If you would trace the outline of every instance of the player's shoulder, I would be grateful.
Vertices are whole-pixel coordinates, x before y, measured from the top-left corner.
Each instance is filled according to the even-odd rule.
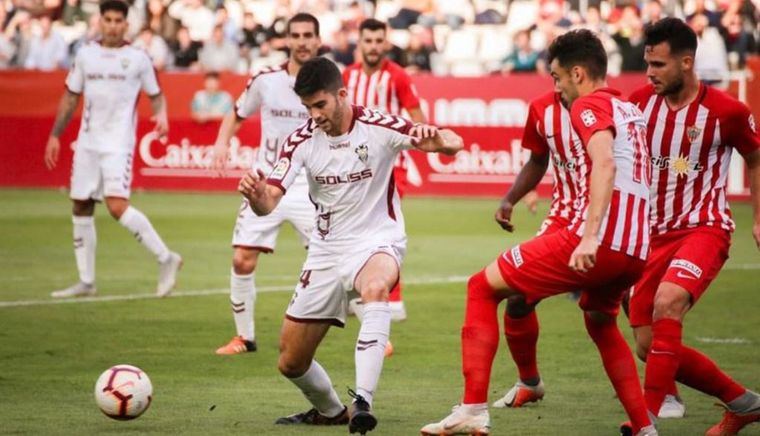
[[[555,104],[561,104],[559,94],[553,91],[550,91],[530,101],[529,106],[529,110],[533,111],[538,114],[542,113],[546,108],[551,106]]]
[[[293,131],[286,139],[283,145],[283,152],[292,154],[296,148],[309,141],[313,138],[317,126],[315,122],[310,118]]]
[[[628,99],[631,102],[638,105],[646,104],[652,97],[656,95],[652,84],[648,84],[633,91],[630,95]]]
[[[581,111],[588,110],[608,112],[611,116],[612,112],[612,103],[613,99],[624,100],[620,94],[620,92],[610,88],[602,88],[579,98],[574,101],[571,108],[571,113],[581,113]]]
[[[387,129],[397,131],[406,135],[414,125],[411,121],[399,116],[386,113],[381,111],[360,106],[353,106],[354,120],[367,126],[372,129]]]
[[[251,76],[249,80],[249,84],[255,81],[263,82],[271,80],[275,80],[284,76],[287,76],[287,64],[283,64],[281,65],[264,67],[255,71]]]
[[[746,117],[750,112],[749,108],[745,104],[726,92],[707,85],[700,85],[703,87],[700,98],[702,103],[710,112],[714,112],[715,116],[724,119],[732,119],[738,117]]]
[[[390,73],[394,78],[401,77],[409,77],[409,75],[405,69],[399,64],[389,59],[384,59],[384,63],[382,68]]]

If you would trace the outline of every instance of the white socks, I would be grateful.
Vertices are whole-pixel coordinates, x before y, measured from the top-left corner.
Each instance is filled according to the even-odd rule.
[[[95,225],[93,216],[72,216],[73,228],[73,236],[74,250],[80,281],[89,285],[93,285],[95,280],[95,266],[96,236]]]
[[[355,352],[356,380],[356,393],[360,395],[371,405],[376,387],[378,383],[384,360],[384,354],[390,331],[391,319],[391,312],[388,302],[371,302],[363,305],[363,315]]]
[[[242,337],[246,340],[252,341],[255,339],[254,322],[254,305],[256,297],[254,273],[246,275],[238,275],[232,268],[230,283],[232,310],[238,336]]]
[[[131,206],[129,206],[118,221],[133,234],[138,241],[157,257],[158,261],[162,263],[166,262],[169,258],[170,254],[169,250],[153,227],[148,219],[142,212]]]
[[[312,360],[310,367],[302,376],[290,379],[302,392],[306,398],[317,410],[322,415],[328,417],[335,417],[343,411],[344,407],[331,383],[329,376],[324,369],[316,360]]]

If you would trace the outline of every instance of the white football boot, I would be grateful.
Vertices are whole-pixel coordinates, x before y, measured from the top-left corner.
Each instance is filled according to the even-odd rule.
[[[535,402],[542,400],[545,394],[543,381],[541,381],[535,386],[527,385],[519,380],[505,395],[505,396],[495,401],[491,406],[495,408],[518,408],[528,403]]]
[[[96,287],[92,284],[88,284],[81,282],[79,282],[65,289],[55,291],[51,293],[51,298],[68,298],[79,297],[92,296],[96,294]]]
[[[485,436],[490,434],[490,417],[487,409],[473,413],[468,406],[457,405],[452,408],[452,413],[448,416],[439,422],[426,425],[420,431],[422,436],[439,436],[460,435]]]
[[[157,289],[157,296],[162,297],[168,296],[174,288],[176,284],[178,272],[182,266],[183,262],[182,257],[178,254],[174,252],[170,252],[170,256],[168,260],[159,264],[159,275]]]
[[[679,418],[683,418],[685,415],[685,406],[676,396],[672,395],[666,395],[664,400],[658,413],[658,418],[664,419]]]

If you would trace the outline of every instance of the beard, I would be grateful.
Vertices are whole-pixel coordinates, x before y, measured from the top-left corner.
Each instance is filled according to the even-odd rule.
[[[362,53],[362,58],[365,64],[372,68],[376,67],[381,62],[383,58],[383,54],[378,54]],[[372,57],[372,60],[370,60],[370,57]]]
[[[663,88],[662,92],[659,94],[662,96],[674,95],[680,93],[684,87],[684,81],[681,75],[679,75],[678,78]]]

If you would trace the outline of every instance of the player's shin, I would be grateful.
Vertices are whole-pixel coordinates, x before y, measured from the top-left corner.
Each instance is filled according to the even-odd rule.
[[[512,357],[518,369],[520,380],[524,383],[531,385],[537,384],[540,379],[537,364],[537,344],[539,333],[539,328],[538,319],[535,310],[531,310],[527,315],[519,318],[510,316],[507,310],[504,314],[504,334]]]
[[[119,223],[129,230],[141,244],[147,248],[151,253],[155,255],[158,261],[162,263],[169,259],[170,255],[169,250],[148,219],[142,212],[129,205],[120,218]]]
[[[90,285],[94,284],[95,278],[96,229],[93,216],[72,216],[73,228],[73,232],[74,250],[79,277],[82,283]]]
[[[679,365],[676,375],[676,379],[683,384],[719,399],[728,405],[733,401],[741,397],[747,390],[737,383],[720,369],[711,359],[693,348],[682,346],[681,351]]]
[[[245,274],[236,274],[233,268],[231,272],[230,282],[231,296],[231,304],[237,332],[237,335],[248,341],[254,341],[255,338],[254,311],[256,297],[255,280],[255,273]]]
[[[601,356],[605,370],[615,390],[617,395],[632,423],[634,435],[640,431],[639,430],[652,424],[643,395],[633,355],[624,338],[614,318],[606,319],[597,319],[588,313],[584,313],[584,318],[587,331],[597,347]]]
[[[333,417],[343,412],[344,407],[332,385],[331,379],[322,366],[316,360],[312,360],[309,368],[304,374],[299,377],[288,379],[298,387],[306,398],[317,410],[322,415],[328,417]]]
[[[357,340],[355,352],[356,378],[356,393],[360,395],[371,405],[373,397],[383,366],[385,350],[390,331],[391,319],[391,311],[387,302],[368,302],[363,305],[363,317]]]
[[[658,413],[671,384],[676,375],[679,365],[681,351],[682,325],[680,321],[674,319],[664,318],[653,321],[652,327],[652,343],[647,358],[645,374],[645,396],[648,408],[654,414]]]
[[[486,278],[485,269],[472,276],[468,282],[465,321],[461,331],[463,372],[465,383],[465,390],[462,404],[471,405],[487,403],[488,389],[493,360],[497,352],[499,341],[499,330],[497,314],[497,310],[500,300]]]

